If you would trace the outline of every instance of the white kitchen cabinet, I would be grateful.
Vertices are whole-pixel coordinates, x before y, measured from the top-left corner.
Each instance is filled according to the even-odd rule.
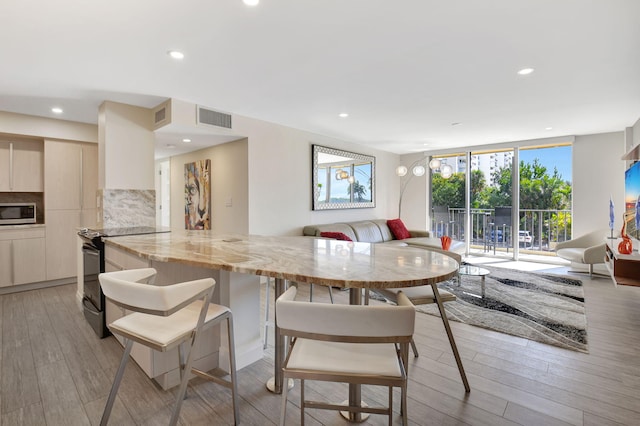
[[[0,286],[4,287],[8,286],[32,283],[45,281],[46,277],[45,232],[44,227],[38,227],[34,228],[11,229],[0,231],[0,265],[2,269],[0,272]]]
[[[35,140],[18,140],[14,141],[4,140],[0,140],[0,192],[42,192],[44,187],[43,182],[43,161],[44,155],[43,142]]]
[[[98,148],[96,144],[45,140],[45,205],[47,210],[79,210],[96,208],[96,196],[98,181]]]
[[[12,279],[13,262],[12,261],[12,242],[9,240],[0,240],[0,287],[4,287],[9,286],[13,284]]]
[[[97,210],[96,199],[98,180],[98,144],[45,140],[45,149],[44,171],[45,179],[45,221],[47,228],[45,249],[47,257],[46,279],[51,280],[73,277],[77,275],[76,235],[79,228],[88,227],[95,227]]]

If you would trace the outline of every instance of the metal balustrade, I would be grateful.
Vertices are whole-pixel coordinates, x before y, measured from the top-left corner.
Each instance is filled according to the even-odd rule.
[[[572,217],[571,210],[529,209],[519,209],[519,230],[527,232],[531,239],[530,243],[527,237],[520,238],[513,235],[511,226],[501,226],[495,223],[495,209],[471,209],[471,248],[486,251],[493,250],[508,251],[513,248],[515,242],[519,243],[520,251],[537,253],[554,254],[556,243],[571,239],[571,229]],[[465,228],[465,220],[466,212],[464,208],[449,208],[447,218],[439,214],[437,219],[432,214],[431,230],[435,236],[448,235],[454,239],[464,241],[466,237]]]

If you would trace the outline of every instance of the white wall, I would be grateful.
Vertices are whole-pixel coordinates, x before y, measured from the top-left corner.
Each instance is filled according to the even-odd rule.
[[[622,216],[624,212],[624,174],[626,167],[626,162],[621,159],[625,152],[624,132],[618,132],[581,136],[576,136],[573,148],[573,237],[579,236],[594,229],[604,229],[608,228],[609,208],[609,199],[612,197],[617,214],[614,228],[618,230],[622,225]]]
[[[99,189],[118,189],[151,190],[155,188],[154,175],[154,159],[155,139],[152,130],[152,115],[149,109],[118,103],[106,101],[99,107]]]
[[[249,232],[253,234],[274,235],[301,235],[304,225],[379,218],[392,218],[397,216],[398,182],[395,170],[399,160],[398,155],[369,148],[359,145],[286,127],[276,124],[234,115],[233,130],[248,137]],[[312,143],[374,156],[376,160],[376,208],[312,211],[312,147]]]
[[[238,141],[232,142],[177,156],[171,157],[170,161],[171,177],[171,227],[175,229],[185,229],[184,221],[185,213],[185,195],[184,164],[200,160],[211,160],[211,210],[210,214],[212,230],[217,233],[249,233],[249,219],[248,207],[249,203],[248,178],[248,143],[246,138]]]

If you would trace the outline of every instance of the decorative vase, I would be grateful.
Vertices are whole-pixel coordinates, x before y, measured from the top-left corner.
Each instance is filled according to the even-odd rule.
[[[633,251],[633,246],[632,241],[626,233],[626,221],[623,215],[623,225],[621,230],[621,234],[622,240],[618,246],[618,252],[622,254],[631,254]]]
[[[451,243],[452,239],[448,236],[442,236],[441,238],[440,236],[441,242],[441,246],[443,250],[449,250]]]

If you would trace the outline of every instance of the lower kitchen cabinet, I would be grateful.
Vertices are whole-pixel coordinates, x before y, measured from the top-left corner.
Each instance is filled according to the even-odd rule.
[[[43,226],[38,228],[12,229],[0,231],[0,287],[24,284],[46,281],[45,234]]]

